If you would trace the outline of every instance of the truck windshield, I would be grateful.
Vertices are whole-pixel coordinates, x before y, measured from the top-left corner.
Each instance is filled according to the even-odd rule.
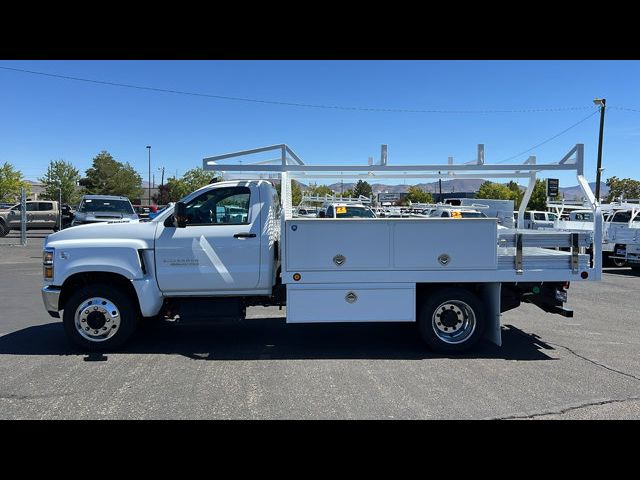
[[[97,199],[84,199],[80,205],[78,211],[83,213],[90,212],[109,212],[130,214],[134,213],[131,204],[127,200]]]
[[[336,213],[336,218],[376,218],[374,213],[370,209],[361,207],[347,206],[342,207],[338,206],[335,207]]]
[[[462,213],[461,211],[461,217],[464,218],[487,218],[487,216],[482,212],[467,212],[463,211]]]

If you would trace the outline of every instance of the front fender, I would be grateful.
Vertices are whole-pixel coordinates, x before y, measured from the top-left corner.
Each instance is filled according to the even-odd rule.
[[[144,277],[140,255],[139,251],[144,251],[147,247],[146,242],[142,241],[129,240],[125,241],[112,240],[107,242],[85,246],[78,242],[48,242],[46,248],[55,248],[54,270],[53,285],[62,285],[69,276],[79,273],[98,271],[118,274],[130,280],[138,280]]]

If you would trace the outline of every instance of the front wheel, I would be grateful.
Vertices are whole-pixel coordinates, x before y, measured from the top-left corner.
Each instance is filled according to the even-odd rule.
[[[83,287],[70,296],[64,307],[63,321],[66,334],[73,343],[85,350],[94,351],[104,351],[120,347],[132,336],[136,329],[140,318],[137,307],[129,296],[121,289],[101,284],[95,284]]]
[[[467,350],[477,343],[484,333],[485,325],[485,317],[483,305],[478,297],[468,290],[461,288],[445,288],[430,293],[419,307],[418,320],[419,329],[423,338],[431,350],[442,353],[459,353]]]

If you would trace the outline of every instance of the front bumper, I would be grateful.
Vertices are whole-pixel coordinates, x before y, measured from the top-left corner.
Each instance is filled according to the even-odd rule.
[[[47,286],[42,288],[42,295],[45,308],[50,315],[55,318],[60,318],[59,311],[59,299],[61,292],[61,288],[53,286]]]

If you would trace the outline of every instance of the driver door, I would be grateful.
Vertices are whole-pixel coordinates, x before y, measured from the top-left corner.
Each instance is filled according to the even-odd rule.
[[[167,295],[208,294],[219,292],[244,291],[257,288],[260,270],[260,230],[261,220],[259,189],[254,185],[245,186],[217,187],[209,189],[187,203],[187,227],[181,228],[159,224],[156,233],[156,276],[161,291]]]

